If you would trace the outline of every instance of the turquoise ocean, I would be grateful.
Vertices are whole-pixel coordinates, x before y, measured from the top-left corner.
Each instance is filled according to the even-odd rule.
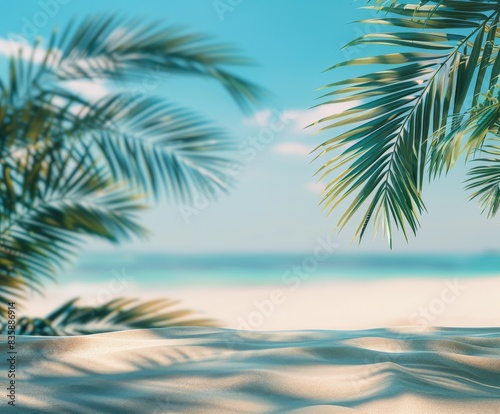
[[[70,268],[66,269],[58,279],[62,285],[79,282],[104,282],[114,275],[119,274],[132,278],[145,287],[160,286],[164,287],[229,285],[274,284],[282,283],[284,275],[298,269],[304,270],[312,256],[305,254],[213,254],[200,255],[130,252],[110,253],[86,253]],[[317,263],[317,268],[310,267],[305,272],[310,280],[370,280],[388,278],[411,277],[435,278],[444,277],[488,277],[500,275],[500,252],[489,252],[478,254],[350,254],[341,254],[333,255],[324,261]]]

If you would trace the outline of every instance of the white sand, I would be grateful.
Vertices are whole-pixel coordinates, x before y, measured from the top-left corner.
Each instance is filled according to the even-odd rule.
[[[468,328],[382,329],[363,331],[335,331],[245,332],[212,328],[168,328],[155,330],[141,330],[72,338],[21,338],[18,343],[19,374],[17,381],[17,410],[3,407],[5,412],[34,413],[157,413],[348,413],[387,414],[398,413],[431,414],[500,414],[500,329],[486,328]]]
[[[45,315],[62,302],[80,295],[84,304],[96,305],[120,296],[149,298],[168,297],[182,300],[179,306],[201,311],[205,316],[219,320],[222,327],[247,330],[342,329],[363,329],[399,326],[440,326],[463,327],[500,326],[500,277],[447,279],[431,278],[404,278],[373,281],[330,281],[306,280],[297,287],[286,285],[188,287],[149,289],[135,282],[120,283],[115,280],[104,281],[98,285],[83,284],[51,289],[47,299],[33,297],[25,314],[34,315]]]
[[[289,286],[175,288],[164,292],[129,283],[121,288],[106,281],[99,285],[70,286],[51,293],[50,300],[31,299],[30,313],[50,311],[64,300],[79,295],[86,304],[98,304],[114,297],[125,296],[149,298],[165,296],[182,299],[182,306],[200,310],[207,316],[219,319],[223,325],[237,330],[210,328],[180,328],[130,331],[75,338],[19,338],[18,412],[23,413],[295,413],[335,413],[500,414],[500,327],[500,283],[500,277],[472,279],[393,279],[357,282],[330,282],[304,281],[295,291]],[[386,328],[360,331],[354,330],[379,327]],[[433,326],[453,326],[462,328],[438,328]]]

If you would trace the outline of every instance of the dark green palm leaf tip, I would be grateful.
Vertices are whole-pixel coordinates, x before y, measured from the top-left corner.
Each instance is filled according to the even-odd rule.
[[[410,231],[414,235],[419,227],[419,216],[426,209],[422,197],[423,183],[451,169],[460,157],[467,159],[475,157],[482,165],[472,169],[467,188],[475,190],[471,198],[478,198],[488,214],[493,215],[498,211],[500,178],[495,169],[498,154],[488,158],[478,157],[490,145],[498,144],[498,125],[499,113],[497,84],[500,73],[500,47],[497,34],[500,6],[498,1],[432,0],[415,3],[377,0],[369,8],[379,12],[379,16],[361,21],[381,28],[354,39],[346,47],[362,46],[367,53],[372,46],[387,46],[389,53],[373,56],[358,56],[332,66],[327,71],[351,66],[374,67],[372,72],[334,82],[322,87],[321,105],[346,104],[348,109],[319,120],[320,131],[334,133],[331,137],[316,148],[316,158],[329,157],[319,169],[320,180],[330,178],[321,202],[329,213],[347,205],[338,222],[341,230],[356,216],[362,217],[354,235],[361,241],[370,223],[383,230],[392,248],[393,230],[400,230],[407,239]]]
[[[101,78],[112,80],[143,79],[146,71],[153,72],[153,76],[194,75],[210,78],[219,82],[242,107],[249,107],[259,101],[265,92],[261,87],[238,76],[228,69],[235,66],[246,65],[251,63],[248,59],[244,58],[231,46],[212,42],[208,37],[189,32],[182,28],[166,26],[160,23],[153,23],[139,19],[129,20],[114,16],[90,16],[77,25],[71,23],[55,42],[56,47],[61,51],[64,64],[57,67],[56,74],[62,79],[68,79],[84,77],[95,79]]]
[[[167,101],[143,86],[144,77],[151,74],[160,84],[172,81],[171,76],[191,76],[214,81],[224,88],[240,108],[252,108],[265,92],[259,87],[233,71],[247,62],[232,47],[215,43],[203,36],[181,29],[143,20],[112,16],[92,16],[84,19],[75,19],[43,41],[36,39],[31,51],[23,46],[11,56],[7,75],[0,78],[0,295],[7,303],[28,290],[42,290],[42,280],[55,277],[76,254],[83,240],[90,236],[116,243],[136,237],[145,237],[147,232],[139,223],[137,215],[155,199],[173,203],[189,203],[202,192],[226,192],[233,186],[232,175],[227,173],[228,163],[235,164],[231,153],[238,144],[226,132],[192,110],[179,107],[172,96]],[[89,98],[74,87],[75,82],[96,82],[101,84],[101,98]]]

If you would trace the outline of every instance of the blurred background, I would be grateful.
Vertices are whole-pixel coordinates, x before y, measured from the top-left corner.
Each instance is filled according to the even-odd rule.
[[[236,69],[239,74],[268,89],[273,95],[251,113],[242,113],[218,85],[199,79],[187,79],[173,75],[165,77],[150,71],[138,85],[139,90],[194,109],[227,129],[237,144],[233,158],[242,165],[234,170],[236,184],[229,194],[196,193],[193,205],[173,205],[163,202],[143,213],[141,220],[150,231],[149,238],[115,246],[93,239],[86,244],[84,255],[62,270],[57,283],[47,284],[47,300],[34,294],[28,308],[35,312],[47,311],[56,300],[84,294],[88,304],[100,303],[116,296],[170,296],[185,300],[192,307],[226,320],[226,325],[237,327],[260,300],[268,299],[273,286],[286,292],[299,282],[311,286],[327,282],[332,296],[347,292],[337,287],[348,281],[376,290],[379,280],[436,280],[433,290],[416,300],[394,323],[412,323],[411,312],[421,302],[428,303],[445,286],[439,280],[459,278],[494,278],[500,268],[499,220],[483,217],[476,203],[467,201],[464,191],[465,166],[458,166],[447,176],[427,186],[425,196],[428,213],[422,215],[419,236],[406,241],[398,234],[392,252],[383,238],[366,237],[361,246],[351,240],[356,225],[348,226],[340,235],[334,230],[339,215],[327,216],[318,205],[323,187],[313,176],[319,165],[309,153],[328,133],[314,134],[314,128],[303,129],[326,113],[320,108],[313,108],[319,87],[349,75],[348,69],[322,73],[329,66],[363,53],[362,47],[341,51],[343,45],[371,28],[351,23],[369,16],[369,12],[360,10],[364,2],[343,0],[342,8],[328,0],[301,1],[151,0],[145,3],[130,0],[90,2],[71,0],[28,0],[21,3],[7,0],[7,11],[0,16],[0,55],[5,67],[19,34],[30,43],[37,37],[48,37],[55,26],[64,26],[73,17],[105,13],[133,17],[142,16],[147,20],[183,27],[233,45],[255,64]],[[103,81],[88,81],[73,86],[89,99],[104,96],[112,86]],[[286,299],[301,311],[312,305],[314,298],[305,295]],[[218,300],[214,290],[235,289],[228,294],[224,309],[211,308]],[[296,314],[281,314],[276,323],[261,322],[259,328],[275,328]],[[326,252],[325,260],[314,259],[318,246]],[[246,297],[235,297],[233,292],[249,286]],[[373,312],[367,304],[364,313]]]

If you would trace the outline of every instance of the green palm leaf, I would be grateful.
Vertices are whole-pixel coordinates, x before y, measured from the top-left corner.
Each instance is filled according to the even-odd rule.
[[[331,212],[347,201],[346,212],[340,217],[339,226],[341,230],[357,213],[362,216],[355,234],[361,240],[372,221],[377,228],[382,227],[392,246],[393,226],[401,230],[407,239],[409,230],[415,234],[419,226],[419,216],[425,209],[422,194],[426,174],[434,175],[450,169],[464,150],[463,142],[464,134],[456,133],[469,109],[477,106],[480,95],[495,84],[500,72],[500,47],[496,42],[500,6],[498,1],[468,1],[444,0],[422,2],[418,4],[393,2],[389,5],[367,7],[383,13],[387,16],[363,21],[372,24],[404,28],[403,31],[369,33],[359,37],[345,47],[381,45],[398,48],[401,52],[357,58],[334,65],[328,71],[349,66],[373,66],[390,65],[390,69],[384,69],[353,78],[334,82],[322,88],[328,92],[322,95],[322,105],[352,102],[352,107],[345,112],[319,119],[320,131],[335,131],[349,125],[354,127],[327,140],[316,148],[317,157],[335,154],[318,169],[320,180],[335,175],[327,185],[322,202],[325,208]]]
[[[146,70],[154,71],[155,76],[188,75],[216,80],[245,110],[264,93],[259,87],[234,74],[230,68],[247,63],[230,47],[216,44],[200,36],[175,28],[168,28],[138,20],[127,20],[105,16],[88,18],[78,23],[72,22],[61,32],[55,31],[46,43],[37,41],[29,48],[23,45],[10,57],[8,76],[0,80],[0,300],[5,303],[22,296],[27,289],[41,289],[44,278],[55,276],[59,268],[75,254],[83,236],[99,237],[115,243],[133,236],[144,236],[145,230],[136,222],[136,215],[144,206],[140,199],[161,196],[172,201],[189,201],[198,190],[229,189],[231,182],[224,173],[234,142],[222,131],[191,111],[159,98],[119,92],[143,78]],[[75,92],[68,81],[86,81],[102,79],[115,91],[98,100],[90,100]]]
[[[123,81],[143,79],[146,69],[160,75],[165,74],[194,75],[217,80],[242,107],[247,108],[258,100],[264,92],[262,88],[234,74],[227,67],[249,64],[248,60],[239,56],[232,46],[213,43],[206,37],[174,27],[165,27],[156,23],[149,23],[140,19],[128,20],[114,16],[93,16],[82,20],[78,25],[74,20],[59,34],[56,30],[49,42],[45,59],[33,78],[35,82],[51,80],[105,79],[112,81]]]

